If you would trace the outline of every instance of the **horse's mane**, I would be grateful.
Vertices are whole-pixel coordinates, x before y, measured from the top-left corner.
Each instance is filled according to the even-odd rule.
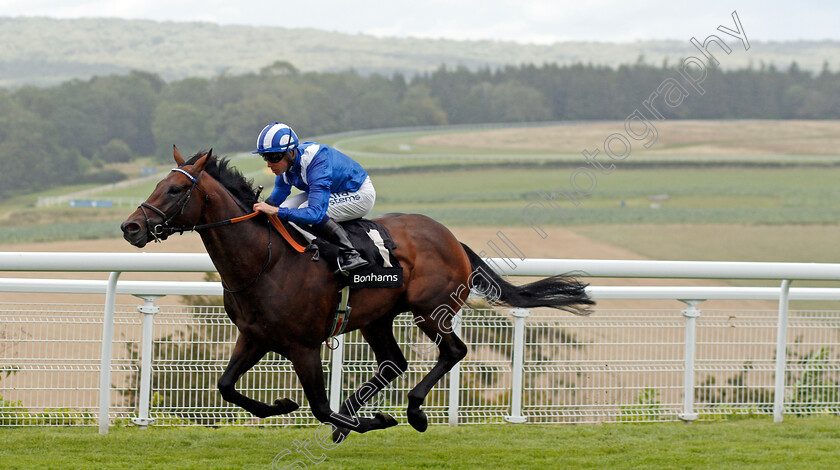
[[[205,168],[205,172],[221,183],[228,191],[246,207],[250,208],[253,204],[257,202],[256,192],[253,186],[253,180],[246,179],[244,175],[236,168],[229,166],[230,162],[228,158],[218,158],[212,155],[208,161]],[[197,153],[185,163],[189,165],[193,164],[200,158],[208,152],[206,151],[201,151]]]

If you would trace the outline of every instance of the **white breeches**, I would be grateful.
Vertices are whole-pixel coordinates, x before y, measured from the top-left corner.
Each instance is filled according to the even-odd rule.
[[[353,192],[331,193],[327,213],[329,217],[337,222],[341,222],[364,217],[369,214],[375,204],[376,194],[373,184],[368,176],[361,186],[358,191]],[[308,207],[308,192],[302,192],[286,199],[280,206],[291,209]],[[310,241],[315,238],[310,234],[293,223],[291,224],[306,237]]]

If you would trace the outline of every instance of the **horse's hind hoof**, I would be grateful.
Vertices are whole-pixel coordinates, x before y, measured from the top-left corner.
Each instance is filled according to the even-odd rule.
[[[407,410],[407,417],[410,425],[416,430],[420,432],[425,432],[428,426],[428,420],[426,416],[425,412],[418,408]]]
[[[391,427],[398,425],[398,423],[395,418],[388,414],[379,412],[374,415],[374,420],[382,425],[378,429],[383,429]]]
[[[276,399],[274,402],[274,407],[278,409],[281,412],[278,414],[287,414],[295,411],[299,409],[299,405],[294,401],[288,398],[283,398],[281,399]]]
[[[351,430],[345,428],[341,428],[331,424],[333,430],[332,435],[333,442],[336,444],[342,443],[347,437],[350,434]]]

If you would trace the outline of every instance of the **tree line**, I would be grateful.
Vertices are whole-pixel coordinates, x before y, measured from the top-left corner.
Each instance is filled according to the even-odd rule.
[[[641,58],[636,64],[612,67],[579,64],[564,66],[552,64],[472,70],[465,67],[444,67],[409,79],[400,74],[363,76],[353,71],[338,73],[301,73],[288,63],[279,61],[255,73],[186,79],[167,83],[157,75],[141,71],[67,82],[51,88],[24,87],[13,91],[0,89],[0,197],[71,183],[106,182],[119,178],[119,172],[105,170],[107,163],[131,161],[134,157],[155,155],[162,161],[169,161],[172,143],[189,152],[212,147],[223,153],[251,149],[259,131],[268,123],[280,120],[292,125],[301,137],[351,130],[403,126],[498,122],[623,119],[652,95],[661,82],[681,76],[677,66],[645,64]],[[840,72],[831,72],[827,65],[817,74],[802,71],[795,63],[783,70],[772,66],[726,71],[710,67],[702,86],[706,93],[690,95],[678,106],[659,109],[665,119],[840,119]]]

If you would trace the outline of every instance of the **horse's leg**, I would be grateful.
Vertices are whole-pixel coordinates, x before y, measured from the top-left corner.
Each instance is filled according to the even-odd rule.
[[[340,414],[355,416],[365,404],[385,387],[403,374],[407,368],[407,362],[393,334],[393,318],[387,317],[376,321],[360,330],[363,336],[374,352],[378,365],[376,374],[351,395],[342,405],[340,409]],[[332,436],[335,443],[341,442],[351,432],[345,428],[335,428]]]
[[[224,399],[239,406],[258,417],[263,418],[271,416],[291,413],[299,408],[298,404],[288,398],[278,399],[271,405],[251,399],[238,392],[235,388],[235,384],[242,375],[249,370],[265,355],[265,351],[260,348],[241,334],[239,334],[230,360],[218,383],[218,387]]]
[[[364,418],[333,412],[330,408],[325,388],[324,376],[321,363],[320,348],[313,348],[300,345],[291,348],[289,357],[291,361],[308,400],[313,414],[319,421],[331,424],[338,428],[344,428],[361,433],[373,430],[382,429],[397,425],[397,421],[389,415],[382,413],[377,413],[374,418]]]
[[[416,319],[419,327],[430,339],[438,345],[439,355],[437,363],[427,375],[408,393],[408,400],[407,417],[410,425],[422,433],[427,429],[428,423],[426,415],[420,408],[428,394],[437,382],[459,362],[467,353],[467,347],[460,338],[451,331],[452,316],[436,319],[430,315],[423,315]]]

